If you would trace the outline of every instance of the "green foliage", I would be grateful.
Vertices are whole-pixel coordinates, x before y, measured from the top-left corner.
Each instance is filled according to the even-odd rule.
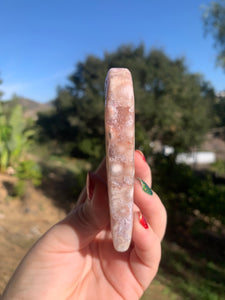
[[[22,108],[21,106],[15,106],[9,118],[9,119],[8,123],[11,129],[11,135],[8,143],[9,147],[10,155],[10,160],[12,163],[16,161],[20,156],[26,142],[26,137],[23,133],[25,128],[25,122],[23,117]]]
[[[31,160],[26,160],[22,162],[21,161],[16,170],[16,174],[18,178],[18,181],[15,186],[14,191],[16,196],[20,196],[21,197],[25,194],[27,181],[29,181],[35,186],[39,186],[42,182],[42,172],[40,166],[35,162]]]
[[[216,173],[217,175],[225,177],[225,162],[224,160],[220,160],[220,159],[215,162],[216,163],[211,164],[210,169]]]
[[[58,95],[54,102],[54,110],[50,113],[40,114],[38,123],[46,137],[57,140],[61,146],[68,150],[75,156],[95,160],[99,160],[104,154],[104,83],[107,72],[111,67],[126,67],[130,69],[133,77],[136,107],[136,147],[147,150],[149,141],[159,140],[163,143],[176,147],[176,151],[186,150],[195,145],[199,144],[210,125],[213,118],[211,110],[214,99],[214,92],[210,85],[198,74],[190,74],[183,59],[170,59],[163,51],[155,49],[146,52],[143,44],[136,47],[128,45],[119,47],[116,52],[105,53],[103,59],[93,56],[88,56],[86,60],[77,64],[76,69],[70,78],[70,86],[58,89]]]
[[[23,180],[18,180],[18,181],[15,185],[14,187],[13,196],[17,196],[22,198],[25,194],[26,188],[26,182]]]
[[[177,166],[172,156],[169,158],[158,155],[155,160],[154,164],[157,166],[157,170],[154,170],[155,183],[157,192],[161,195],[165,202],[171,219],[178,212],[182,212],[186,215],[192,215],[194,210],[198,210],[202,214],[219,219],[225,224],[225,219],[224,215],[225,207],[225,185],[216,185],[211,175],[198,174],[188,166],[181,164]]]
[[[220,184],[208,173],[193,170],[191,167],[184,165],[177,165],[172,156],[168,157],[157,155],[152,166],[153,176],[153,188],[160,196],[167,209],[168,216],[167,241],[163,243],[163,252],[160,271],[158,277],[159,282],[169,287],[176,295],[175,299],[223,299],[224,293],[224,242],[223,235],[219,235],[224,228],[225,220],[224,214],[225,206],[224,200],[225,198],[225,186]],[[223,170],[224,164],[221,160],[212,166]]]
[[[224,280],[225,276],[224,267],[224,258],[221,254],[220,261],[217,261],[216,254],[212,249],[211,252],[212,258],[207,255],[209,250],[204,249],[203,245],[198,251],[190,251],[190,246],[187,250],[176,243],[172,243],[164,241],[162,247],[163,254],[162,256],[161,267],[159,270],[158,281],[167,285],[171,293],[173,291],[177,297],[174,299],[188,299],[211,300],[220,300],[224,299]],[[206,248],[214,248],[208,243]],[[169,296],[164,299],[171,299]],[[199,242],[195,242],[196,245]]]
[[[223,69],[225,69],[225,1],[223,0],[219,0],[211,2],[208,6],[207,5],[204,9],[203,16],[202,15],[206,33],[210,33],[213,37],[216,46],[218,50],[217,61],[218,65],[222,66]]]
[[[3,170],[7,167],[9,159],[8,142],[10,138],[11,133],[11,129],[7,123],[7,121],[5,115],[4,116],[2,105],[0,101],[0,169],[4,169]]]
[[[100,139],[87,139],[88,138],[81,140],[81,141],[78,145],[78,149],[85,155],[95,158],[99,159],[99,154],[102,153],[101,141],[98,140]]]
[[[214,105],[214,109],[216,117],[215,124],[217,127],[221,127],[225,126],[225,99],[224,97],[222,98],[218,98]]]
[[[135,126],[135,141],[136,147],[134,148],[141,150],[144,154],[145,152],[146,157],[151,154],[151,149],[149,145],[150,141],[149,140],[149,136],[145,129],[141,125],[140,123],[136,123]]]
[[[41,184],[42,174],[41,169],[37,163],[31,160],[27,160],[20,162],[16,170],[17,177],[22,180],[28,180],[32,182],[35,186],[39,186]]]
[[[13,166],[17,164],[25,148],[28,146],[30,138],[32,137],[34,133],[33,130],[27,130],[25,122],[23,115],[22,107],[19,105],[14,106],[8,118],[3,110],[1,102],[0,103],[0,170],[5,170],[9,165]]]

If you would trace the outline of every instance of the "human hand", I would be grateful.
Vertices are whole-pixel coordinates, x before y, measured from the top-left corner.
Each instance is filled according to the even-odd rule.
[[[158,196],[153,191],[153,196],[144,191],[139,180],[135,179],[134,188],[134,214],[132,243],[128,251],[122,253],[116,252],[113,248],[109,222],[109,214],[106,179],[106,170],[104,160],[96,172],[89,175],[87,186],[83,191],[76,206],[66,218],[54,226],[35,244],[22,261],[7,286],[1,300],[27,299],[38,300],[62,300],[77,299],[81,300],[122,299],[139,299],[157,273],[161,255],[161,241],[165,233],[166,221],[166,211]],[[151,187],[151,173],[148,165],[140,151],[135,151],[135,177],[140,178]]]

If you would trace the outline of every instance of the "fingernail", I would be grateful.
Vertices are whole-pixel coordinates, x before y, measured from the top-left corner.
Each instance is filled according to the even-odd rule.
[[[146,163],[146,159],[143,153],[141,152],[143,151],[137,150],[136,151],[142,158]]]
[[[94,187],[95,185],[93,175],[95,175],[91,172],[88,172],[86,182],[87,192],[87,196],[89,200],[92,200],[94,191]]]
[[[143,191],[150,195],[153,195],[153,191],[152,190],[142,179],[138,178],[137,178],[141,184],[142,188]]]
[[[149,227],[146,220],[144,216],[140,214],[139,223],[146,229]]]

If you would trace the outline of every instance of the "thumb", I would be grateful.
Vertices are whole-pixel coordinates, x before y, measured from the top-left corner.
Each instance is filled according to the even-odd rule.
[[[73,230],[76,236],[74,245],[77,251],[87,246],[95,237],[100,231],[108,225],[109,221],[109,210],[108,201],[107,186],[105,181],[98,175],[94,173],[89,172],[87,176],[87,185],[86,183],[87,196],[84,202],[75,207],[64,220],[59,223],[59,225],[69,225]]]

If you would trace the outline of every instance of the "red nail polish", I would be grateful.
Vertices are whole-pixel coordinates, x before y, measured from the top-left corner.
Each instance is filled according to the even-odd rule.
[[[141,215],[139,221],[142,226],[146,229],[148,228],[148,225],[146,219],[145,220],[144,216]]]
[[[139,153],[143,160],[146,162],[146,159],[143,153],[141,152],[143,151],[137,150],[135,151],[138,153]]]
[[[91,172],[90,171],[87,175],[86,187],[87,189],[87,196],[89,200],[92,200],[93,195],[94,191],[94,184],[95,186],[94,181],[94,174]]]

